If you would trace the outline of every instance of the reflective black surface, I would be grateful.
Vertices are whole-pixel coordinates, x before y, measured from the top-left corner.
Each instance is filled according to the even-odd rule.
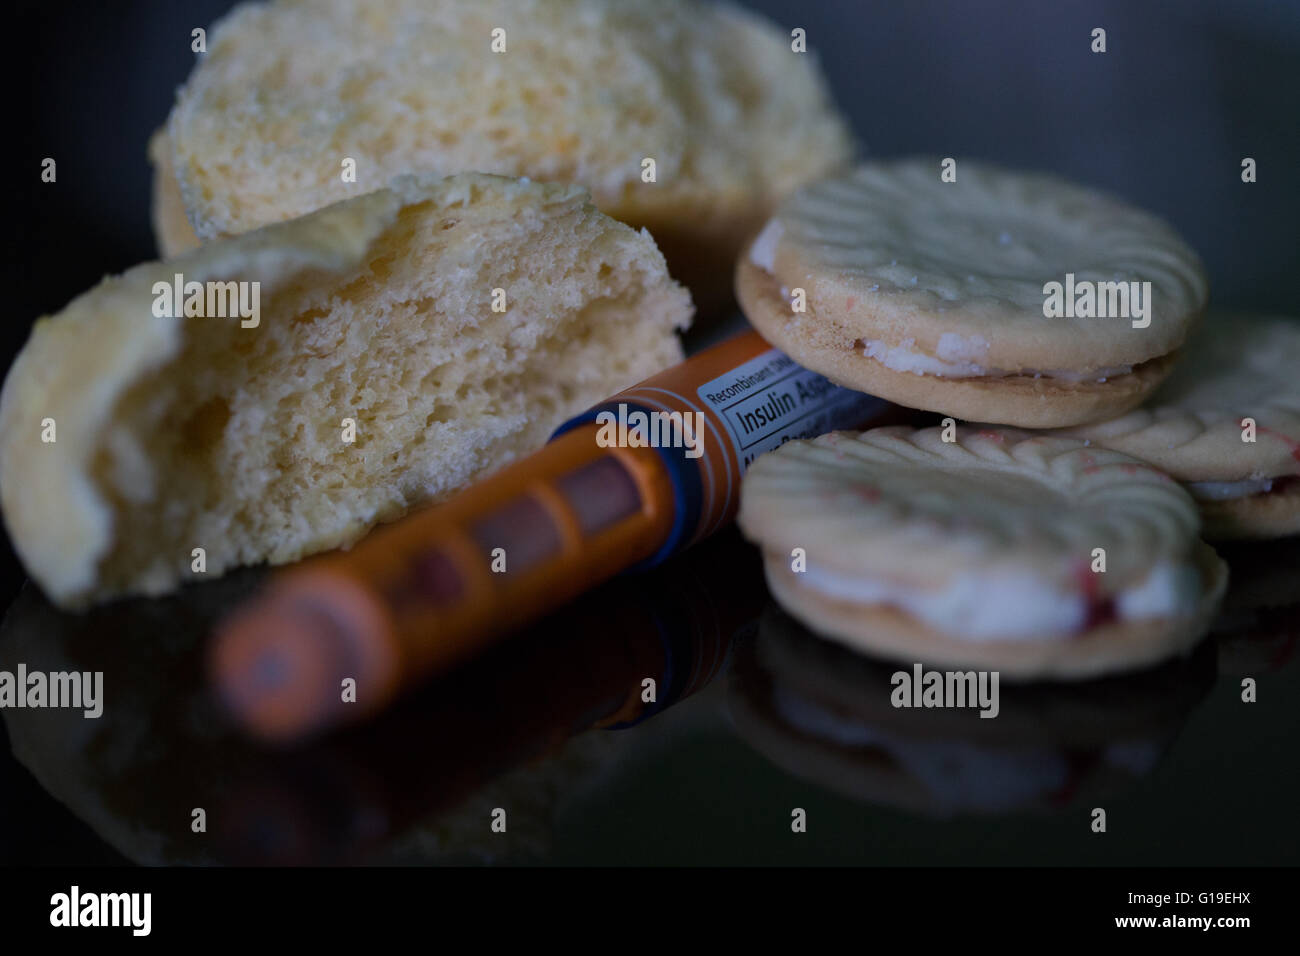
[[[863,659],[808,633],[769,601],[755,554],[733,530],[650,575],[618,580],[365,725],[288,751],[252,746],[227,722],[202,682],[202,647],[213,620],[260,581],[260,572],[248,572],[158,601],[125,602],[77,618],[54,611],[29,585],[8,613],[0,637],[0,668],[104,670],[105,711],[97,721],[67,710],[5,710],[2,716],[16,759],[5,756],[0,844],[10,862],[271,863],[467,863],[1266,864],[1297,862],[1295,742],[1300,726],[1300,615],[1295,608],[1300,550],[1295,541],[1229,552],[1236,580],[1214,633],[1188,658],[1140,674],[1078,684],[1001,686],[1001,714],[990,721],[971,711],[894,709],[889,703],[891,663]],[[1088,824],[1094,806],[1107,810],[1108,833],[1095,835]],[[1258,681],[1258,703],[1240,701],[1243,676]],[[795,807],[807,811],[807,833],[790,831]],[[645,677],[656,680],[656,702],[641,702]],[[193,809],[206,812],[207,832],[191,831]],[[490,828],[497,808],[505,811],[506,833]]]

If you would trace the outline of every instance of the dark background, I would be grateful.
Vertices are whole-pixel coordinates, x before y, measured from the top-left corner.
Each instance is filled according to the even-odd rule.
[[[1052,0],[862,2],[857,0],[799,3],[749,2],[788,29],[803,27],[868,157],[920,153],[992,159],[1011,166],[1049,170],[1110,190],[1168,218],[1204,258],[1215,304],[1300,313],[1300,183],[1300,3],[1277,0]],[[150,173],[145,153],[148,136],[166,117],[176,88],[192,68],[190,29],[210,25],[233,4],[225,0],[120,0],[76,3],[19,1],[5,16],[10,60],[21,68],[13,124],[20,142],[4,150],[20,167],[7,180],[6,211],[14,239],[5,260],[8,313],[0,333],[0,355],[6,368],[37,316],[55,311],[103,277],[156,255],[149,222]],[[651,774],[700,797],[680,827],[655,816],[654,791],[630,780],[623,800],[595,809],[589,820],[596,860],[617,852],[666,863],[707,823],[716,835],[703,858],[734,861],[756,785],[787,805],[803,790],[750,753],[709,738],[684,745]],[[0,769],[0,816],[22,824],[0,832],[0,857],[88,862],[120,859],[11,763]],[[1207,776],[1231,775],[1234,741],[1220,736],[1207,746],[1193,741],[1178,750],[1162,775],[1167,792],[1195,794]],[[1034,842],[1056,824],[946,832],[947,850],[922,855],[932,861],[973,862],[1007,839],[1022,847],[1009,860],[1035,860]],[[822,795],[815,805],[843,824],[812,831],[812,859],[856,861],[873,828],[850,805]],[[1150,832],[1123,854],[1130,862],[1164,847],[1173,862],[1203,860],[1179,818],[1162,815],[1157,793],[1138,794],[1139,815]],[[1238,820],[1253,817],[1249,798],[1218,805],[1202,790],[1189,815],[1201,814],[1214,858],[1248,863],[1251,851],[1213,829],[1216,805]],[[906,856],[936,834],[899,815],[884,814],[896,853]],[[0,606],[8,605],[24,579],[5,538],[0,544]],[[1249,841],[1275,858],[1278,812],[1270,808],[1253,823]],[[1209,735],[1232,704],[1231,688],[1217,689],[1215,710],[1201,712],[1192,723]],[[1237,770],[1265,793],[1275,764]],[[1271,724],[1263,753],[1286,753],[1285,728]],[[40,161],[47,155],[58,160],[58,183],[40,183]],[[1242,184],[1240,163],[1246,155],[1258,161],[1258,183]],[[1106,28],[1108,53],[1090,53],[1091,29]],[[717,788],[683,770],[707,765],[716,770]],[[1294,807],[1294,767],[1277,778]],[[1294,847],[1294,826],[1282,841]]]

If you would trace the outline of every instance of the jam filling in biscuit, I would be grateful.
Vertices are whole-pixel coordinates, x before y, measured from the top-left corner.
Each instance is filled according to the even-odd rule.
[[[1099,593],[1095,576],[1085,567],[1079,575],[1078,588],[1060,589],[1031,572],[973,571],[952,576],[943,587],[927,588],[881,578],[852,575],[811,564],[799,576],[801,585],[831,598],[869,606],[882,605],[899,609],[936,631],[952,637],[981,641],[1054,639],[1064,635],[1080,635],[1106,623],[1178,617],[1194,613],[1200,599],[1202,583],[1199,571],[1194,565],[1165,562],[1154,567],[1143,582],[1110,595]]]

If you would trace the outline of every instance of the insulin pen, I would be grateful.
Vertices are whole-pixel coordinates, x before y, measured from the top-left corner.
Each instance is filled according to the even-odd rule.
[[[562,425],[546,446],[444,501],[376,530],[351,549],[317,557],[273,576],[264,593],[239,607],[218,629],[209,661],[219,694],[244,726],[264,739],[285,741],[376,712],[418,682],[474,656],[498,639],[627,569],[651,567],[725,526],[738,510],[741,475],[754,458],[786,441],[866,425],[886,416],[893,406],[873,396],[835,386],[747,330],[609,399]]]

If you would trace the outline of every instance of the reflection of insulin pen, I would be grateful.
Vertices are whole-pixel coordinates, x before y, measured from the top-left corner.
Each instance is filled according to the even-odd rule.
[[[544,448],[437,505],[374,532],[351,550],[322,556],[274,577],[268,590],[222,624],[213,649],[212,665],[221,695],[246,726],[266,738],[288,739],[380,709],[406,687],[469,657],[515,627],[541,616],[626,568],[650,566],[728,524],[738,507],[741,474],[755,456],[791,439],[866,425],[892,407],[871,396],[841,388],[798,366],[751,331],[737,335],[613,397],[563,425]]]

